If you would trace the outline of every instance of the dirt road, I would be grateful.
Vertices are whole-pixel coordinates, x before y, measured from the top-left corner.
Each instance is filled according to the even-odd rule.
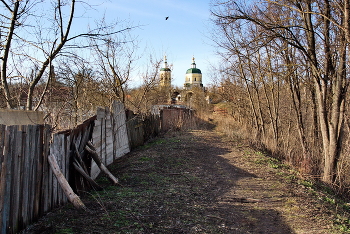
[[[260,152],[255,151],[240,141],[229,141],[214,131],[204,130],[196,130],[186,132],[174,133],[155,140],[127,155],[110,166],[111,172],[120,179],[122,186],[111,186],[105,177],[101,177],[98,182],[104,186],[105,190],[101,192],[91,192],[82,198],[91,212],[76,211],[70,204],[51,213],[23,233],[216,233],[266,233],[271,234],[286,233],[343,233],[335,228],[335,214],[329,208],[328,203],[320,199],[320,194],[312,189],[308,182],[299,179],[293,170]]]

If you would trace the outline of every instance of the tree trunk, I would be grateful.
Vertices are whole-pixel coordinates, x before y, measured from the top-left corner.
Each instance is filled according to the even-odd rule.
[[[12,99],[8,85],[7,78],[7,66],[8,58],[10,53],[11,43],[13,38],[15,27],[15,26],[17,22],[19,7],[21,1],[17,0],[14,5],[14,9],[11,11],[12,13],[11,23],[9,29],[8,34],[6,39],[6,43],[4,47],[4,53],[2,58],[1,77],[2,89],[3,87],[4,94],[6,101],[7,108],[11,109],[13,108]]]
[[[348,85],[345,85],[346,79],[346,45],[345,36],[343,36],[341,43],[343,47],[340,52],[341,59],[340,60],[339,65],[336,76],[332,85],[332,97],[331,114],[329,120],[329,142],[328,151],[325,155],[325,161],[324,174],[322,178],[323,181],[329,183],[333,183],[336,177],[337,163],[340,154],[342,139],[342,133],[344,125],[344,114],[345,96],[345,92]]]

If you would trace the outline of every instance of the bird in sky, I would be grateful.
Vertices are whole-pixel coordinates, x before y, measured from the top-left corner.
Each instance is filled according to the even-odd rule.
[[[167,16],[166,18],[165,16],[165,20],[168,20],[169,17]]]

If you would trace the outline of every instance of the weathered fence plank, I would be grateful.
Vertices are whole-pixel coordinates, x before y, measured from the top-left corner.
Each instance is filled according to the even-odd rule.
[[[5,125],[0,125],[0,178],[1,176],[1,166],[4,158],[3,149],[4,145],[5,131]]]
[[[28,188],[29,192],[28,208],[28,223],[32,222],[32,221],[34,217],[34,208],[35,194],[35,190],[36,172],[35,174],[36,170],[37,167],[35,163],[36,151],[36,126],[34,125],[29,125],[28,128],[30,131],[29,137],[27,138],[29,141],[29,178],[28,182],[29,184]]]
[[[40,199],[42,183],[43,163],[43,125],[36,125],[35,131],[36,133],[35,142],[36,148],[35,146],[34,164],[36,165],[35,174],[35,179],[36,177],[35,183],[33,189],[35,190],[34,197],[34,206],[33,219],[35,220],[39,216],[40,206]]]
[[[70,177],[69,171],[70,161],[69,155],[70,155],[70,144],[71,137],[69,135],[65,135],[64,146],[65,152],[65,164],[64,168],[65,168],[64,174],[65,178],[69,179]],[[63,199],[63,203],[67,203],[68,201],[68,197],[64,196]]]
[[[11,194],[12,192],[11,201],[11,213],[10,215],[12,220],[11,221],[10,225],[14,231],[18,229],[18,223],[20,203],[20,195],[21,175],[20,170],[19,170],[21,166],[22,152],[21,153],[22,148],[21,147],[17,147],[18,145],[22,145],[22,133],[23,132],[19,131],[18,126],[15,126],[13,134],[13,142],[11,143],[15,144],[12,150],[12,155],[13,159],[12,168],[13,173],[12,180],[12,189]]]
[[[23,126],[23,129],[24,127],[26,133],[24,141],[24,151],[23,170],[22,191],[23,202],[22,209],[22,217],[23,225],[26,226],[28,222],[29,212],[29,190],[30,170],[30,150],[31,152],[30,145],[30,137],[32,133],[31,132],[29,126]]]
[[[54,176],[48,164],[47,167],[48,174],[47,185],[48,186],[47,193],[47,208],[48,210],[46,211],[53,209],[54,205],[53,204],[53,184]],[[48,154],[46,155],[45,156],[45,160],[47,160],[48,162],[47,156],[48,158]],[[51,143],[49,147],[49,153],[51,149]],[[53,136],[50,137],[53,139]]]
[[[4,158],[2,166],[2,172],[0,190],[1,188],[1,194],[0,194],[2,199],[0,207],[1,211],[1,233],[7,233],[10,227],[9,225],[10,209],[10,202],[11,180],[11,170],[12,158],[10,144],[11,146],[11,139],[13,126],[7,126],[5,130],[5,135]]]
[[[56,177],[52,176],[51,179],[52,177],[52,206],[53,208],[57,206],[58,194],[58,182]],[[59,134],[54,134],[53,139],[53,141],[51,145],[52,146],[50,149],[50,154],[52,154],[56,156],[58,159],[60,156],[60,150],[58,147],[59,143]],[[60,161],[59,159],[58,161]]]
[[[116,136],[114,142],[114,153],[113,158],[114,160],[124,155],[129,152],[130,152],[130,147],[127,133],[126,116],[124,107],[123,103],[113,102],[112,107],[114,119],[113,136]]]
[[[64,174],[65,169],[66,170],[65,166],[65,162],[66,154],[64,146],[64,134],[60,134],[56,136],[58,141],[56,145],[57,145],[58,152],[57,159],[56,157],[59,166]],[[57,205],[61,205],[62,200],[64,195],[61,186],[58,186],[57,190]]]
[[[42,183],[41,195],[40,212],[40,216],[49,211],[51,207],[50,206],[50,199],[51,199],[49,187],[50,176],[52,173],[49,167],[48,160],[47,155],[48,157],[50,147],[49,143],[51,138],[51,133],[50,126],[45,126],[44,128],[43,141],[43,162]]]

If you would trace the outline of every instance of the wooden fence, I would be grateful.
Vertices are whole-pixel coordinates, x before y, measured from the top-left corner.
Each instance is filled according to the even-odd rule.
[[[194,110],[192,110],[187,108],[179,107],[181,108],[167,107],[160,110],[161,126],[161,130],[164,131],[175,130],[187,129],[196,128],[196,121],[195,114]]]
[[[75,192],[91,189],[91,185],[78,173],[72,167],[72,157],[78,151],[91,177],[96,178],[100,171],[85,151],[85,147],[88,141],[92,141],[106,165],[112,163],[114,159],[123,155],[130,151],[127,134],[125,113],[123,104],[114,102],[111,110],[100,108],[96,115],[74,129],[53,134],[49,125],[36,125],[10,126],[0,125],[0,233],[16,233],[52,209],[67,202],[67,199],[48,163],[48,154],[54,155],[62,172],[69,182]]]
[[[0,233],[15,233],[52,208],[62,201],[58,201],[58,186],[55,186],[54,180],[47,161],[48,148],[51,135],[49,127],[41,125],[15,126],[8,126],[0,125],[0,136],[1,150],[0,159],[1,163],[0,180]]]
[[[50,167],[48,161],[48,154],[54,155],[62,172],[75,192],[79,192],[91,189],[93,186],[86,180],[72,166],[78,157],[91,178],[96,178],[99,173],[99,169],[89,155],[85,148],[88,141],[92,142],[105,165],[110,165],[115,159],[124,155],[130,151],[130,146],[135,147],[144,143],[144,141],[158,134],[160,130],[161,122],[160,116],[139,117],[131,114],[126,118],[123,104],[115,102],[110,109],[106,108],[99,108],[96,115],[74,129],[53,134],[50,126],[46,125],[10,126],[0,125],[0,233],[16,233],[49,211],[56,207],[64,204],[68,201]],[[180,110],[181,114],[176,114],[174,119],[189,119]],[[169,120],[170,112],[164,115]]]
[[[130,145],[130,149],[136,148],[138,146],[142,145],[151,138],[155,137],[159,134],[161,130],[160,117],[159,115],[153,115],[142,116],[136,115],[131,111],[127,111],[127,128]]]

